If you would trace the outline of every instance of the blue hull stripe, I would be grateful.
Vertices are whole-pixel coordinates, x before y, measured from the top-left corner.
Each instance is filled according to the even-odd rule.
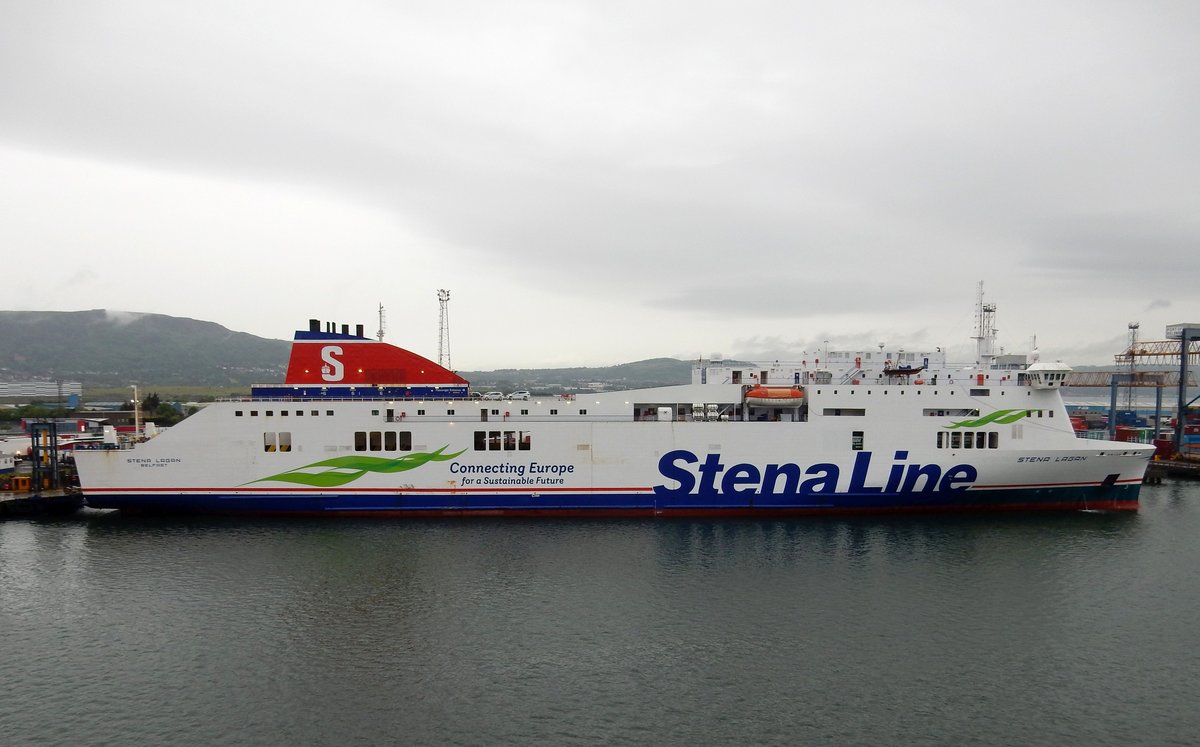
[[[651,491],[589,492],[406,492],[402,494],[350,492],[337,493],[288,491],[284,492],[124,492],[86,493],[87,504],[92,508],[211,513],[313,514],[329,512],[405,514],[471,515],[511,513],[517,515],[606,513],[687,515],[856,512],[1069,509],[1106,509],[1137,510],[1139,483],[1108,486],[1046,487],[919,493],[882,494],[734,495],[711,495],[659,496]]]

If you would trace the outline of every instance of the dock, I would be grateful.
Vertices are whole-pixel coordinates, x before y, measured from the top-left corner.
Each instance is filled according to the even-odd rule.
[[[1180,458],[1176,459],[1164,459],[1151,461],[1147,469],[1144,480],[1144,484],[1159,484],[1164,477],[1188,479],[1200,479],[1200,459],[1188,458]]]

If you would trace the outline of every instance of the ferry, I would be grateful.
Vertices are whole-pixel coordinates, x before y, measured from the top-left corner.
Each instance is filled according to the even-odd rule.
[[[425,357],[363,334],[363,329],[313,320],[294,337],[284,383],[253,386],[250,398],[213,403],[167,431],[128,449],[81,451],[74,457],[88,506],[134,513],[170,512],[294,516],[461,517],[765,517],[893,512],[1021,511],[1134,511],[1153,445],[1078,439],[1060,393],[1070,367],[1023,356],[993,356],[988,305],[977,332],[977,359],[969,366],[951,365],[941,349],[919,353],[897,349],[823,353],[792,363],[745,364],[719,359],[698,359],[688,384],[630,390],[498,400],[472,399],[468,380]]]

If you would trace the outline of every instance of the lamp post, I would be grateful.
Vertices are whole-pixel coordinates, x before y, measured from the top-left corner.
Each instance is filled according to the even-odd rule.
[[[134,440],[136,441],[140,436],[141,430],[140,407],[140,401],[138,395],[138,390],[137,385],[131,385],[133,392],[133,405],[135,424]]]

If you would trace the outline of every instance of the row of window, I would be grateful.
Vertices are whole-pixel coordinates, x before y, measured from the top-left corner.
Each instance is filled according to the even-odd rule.
[[[412,433],[408,431],[359,431],[354,433],[354,451],[380,451],[391,452],[412,450]],[[1000,435],[995,431],[939,431],[936,435],[936,446],[940,449],[998,449]],[[474,451],[494,451],[531,450],[531,434],[527,431],[474,431]],[[264,432],[264,452],[290,452],[292,447],[291,432]],[[852,436],[852,450],[863,450],[863,431],[853,431]]]
[[[531,434],[527,431],[474,431],[474,450],[478,451],[519,450],[531,450]]]
[[[301,417],[306,415],[306,411],[302,410],[291,411],[291,413],[287,410],[280,410],[278,413],[280,417],[286,417],[292,414],[297,417]],[[322,414],[320,410],[313,409],[307,412],[312,417],[318,417]],[[246,411],[240,410],[235,410],[234,417],[241,417],[245,416]],[[262,413],[268,417],[273,417],[276,413],[274,410],[266,410]],[[256,417],[260,414],[258,410],[248,410],[249,417]],[[328,417],[334,416],[334,410],[325,410],[324,415]]]
[[[361,452],[381,452],[411,451],[413,447],[412,431],[356,431],[354,435],[354,450]],[[474,431],[474,450],[479,451],[494,451],[531,450],[531,433],[527,431]],[[288,452],[292,450],[292,434],[288,432],[264,432],[263,443],[265,452]]]
[[[375,431],[365,432],[359,431],[354,433],[354,451],[412,451],[412,435],[410,431]]]
[[[291,451],[292,445],[291,436],[291,432],[264,432],[264,451],[269,452],[287,452]]]
[[[273,417],[277,414],[282,417],[293,415],[298,418],[307,415],[305,410],[296,410],[292,411],[284,410],[263,410],[261,414],[267,417]],[[259,417],[260,410],[235,410],[234,417],[242,417],[246,416],[253,417]],[[386,417],[387,422],[396,422],[403,418],[406,413],[402,413],[398,416],[389,408]],[[312,409],[306,412],[311,417],[317,417],[322,415],[320,410]],[[444,415],[453,416],[457,413],[454,409],[448,409]],[[489,414],[497,416],[501,414],[500,409],[492,409]],[[334,416],[334,410],[325,410],[324,415],[328,417]],[[530,415],[529,409],[520,409],[519,415]],[[422,416],[426,415],[426,410],[418,409],[415,414]],[[549,415],[558,415],[559,411],[555,409],[549,409]],[[579,415],[587,415],[587,409],[579,409]],[[380,416],[380,410],[372,410],[371,415]]]
[[[962,449],[998,449],[998,431],[938,431],[936,438],[937,448]]]

